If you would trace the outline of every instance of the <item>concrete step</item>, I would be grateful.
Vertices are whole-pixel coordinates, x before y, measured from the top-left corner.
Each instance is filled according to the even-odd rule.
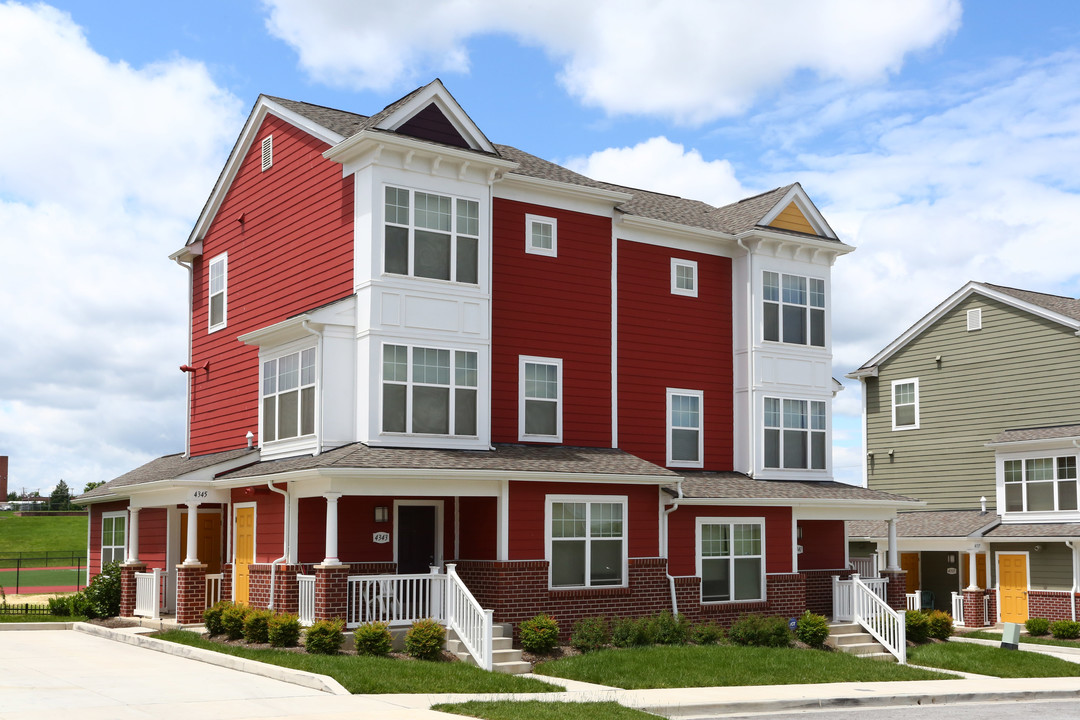
[[[858,624],[853,622],[847,623],[836,622],[829,625],[831,635],[841,634],[856,633],[863,632],[863,628]]]
[[[885,648],[879,643],[872,641],[870,642],[856,643],[839,646],[836,649],[842,652],[858,655],[865,655],[886,652]]]
[[[446,641],[446,649],[451,652],[457,652],[464,649],[464,643],[452,633],[448,633],[448,637]],[[508,637],[493,637],[492,642],[493,650],[504,650],[512,648],[512,639]]]
[[[869,642],[873,642],[873,638],[869,633],[861,632],[853,632],[841,634],[831,634],[827,640],[828,644],[834,647]]]

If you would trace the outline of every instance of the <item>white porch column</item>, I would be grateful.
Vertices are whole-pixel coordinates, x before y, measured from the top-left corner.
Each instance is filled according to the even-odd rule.
[[[321,564],[325,566],[337,566],[342,564],[338,556],[338,500],[343,493],[332,493],[322,495],[327,500],[326,513],[325,557]]]
[[[128,534],[128,556],[125,561],[128,563],[135,563],[139,562],[139,512],[140,508],[128,506],[129,513]]]
[[[980,590],[977,580],[977,558],[978,554],[977,549],[973,548],[968,551],[969,567],[969,583],[965,590],[970,590],[975,591]]]
[[[898,571],[901,569],[899,565],[896,526],[896,518],[888,519],[888,571]]]
[[[198,540],[198,520],[197,511],[198,503],[192,502],[186,503],[187,511],[187,531],[186,556],[183,565],[199,565],[198,552],[197,548]]]

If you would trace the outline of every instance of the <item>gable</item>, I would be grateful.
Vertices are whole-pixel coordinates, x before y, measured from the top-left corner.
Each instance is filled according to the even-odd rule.
[[[837,236],[798,182],[788,187],[786,191],[757,222],[757,226],[774,228],[778,230],[790,231],[837,240]]]
[[[792,200],[768,225],[771,227],[810,234],[818,234],[815,229]]]
[[[435,103],[431,103],[396,129],[399,134],[462,148],[470,148],[469,144],[449,119]]]
[[[460,148],[478,150],[497,155],[495,148],[440,81],[436,79],[390,106],[372,118],[376,129],[389,131],[399,134],[437,142]]]

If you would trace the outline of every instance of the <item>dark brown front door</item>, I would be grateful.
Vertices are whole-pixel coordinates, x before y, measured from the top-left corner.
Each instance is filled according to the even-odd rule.
[[[427,573],[436,560],[436,507],[427,505],[422,506],[400,505],[398,510],[397,546],[398,574],[416,574]]]

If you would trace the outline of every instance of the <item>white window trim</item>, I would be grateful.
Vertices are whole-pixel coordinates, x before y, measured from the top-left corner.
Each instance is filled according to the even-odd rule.
[[[892,426],[892,431],[915,430],[920,428],[920,398],[919,377],[896,380],[892,381],[890,388],[890,402]],[[913,425],[908,425],[898,426],[896,419],[896,409],[895,392],[897,385],[914,384],[915,398],[914,402],[915,416]]]
[[[101,534],[99,538],[99,571],[102,571],[106,563],[104,559],[105,551],[106,547],[113,549],[119,548],[121,551],[120,563],[126,562],[127,556],[127,551],[130,527],[130,524],[127,511],[108,511],[101,514]],[[124,532],[124,541],[122,545],[110,545],[106,546],[104,543],[104,529],[105,519],[110,519],[120,518],[124,520],[125,529]]]
[[[966,314],[966,328],[969,332],[983,329],[982,328],[982,308],[976,308],[974,309],[969,309]]]
[[[830,347],[831,332],[830,317],[831,288],[827,278],[811,275],[804,275],[797,272],[787,272],[781,269],[764,268],[759,275],[761,297],[762,319],[759,330],[762,342],[811,349],[826,349]],[[784,340],[783,310],[785,306],[801,307],[806,309],[805,329],[806,343],[791,342]],[[807,302],[803,304],[784,302],[783,297],[783,276],[803,278],[806,282]],[[777,330],[779,339],[773,340],[765,339],[764,306],[770,303],[777,304],[778,323]],[[811,316],[813,310],[818,310],[824,312],[822,333],[824,345],[816,345],[811,342],[812,323]],[[777,274],[779,284],[778,289],[779,295],[777,300],[765,300],[764,277],[765,273]],[[825,294],[824,307],[810,305],[810,280],[822,281]]]
[[[697,517],[695,527],[695,549],[696,571],[697,577],[703,580],[702,557],[702,526],[708,524],[758,524],[761,529],[761,564],[760,597],[756,599],[745,599],[722,601],[706,601],[701,599],[703,591],[703,582],[699,590],[699,599],[702,604],[715,605],[738,603],[761,602],[766,600],[767,553],[766,543],[767,539],[765,517]],[[732,574],[732,595],[734,588],[734,578]]]
[[[996,461],[997,471],[997,505],[999,514],[1005,519],[1023,517],[1026,521],[1065,522],[1080,522],[1080,508],[1073,510],[1059,510],[1058,482],[1077,482],[1078,500],[1080,502],[1080,456],[1074,448],[1054,450],[1050,449],[998,456]],[[1053,465],[1053,479],[1048,481],[1034,481],[1054,484],[1054,510],[1028,510],[1028,489],[1029,483],[1026,462],[1030,460],[1051,460]],[[1057,479],[1058,458],[1075,458],[1078,470],[1078,479]],[[1007,510],[1006,487],[1009,485],[1020,485],[1023,510]],[[1022,479],[1020,483],[1005,483],[1005,466],[1008,461],[1017,461],[1021,463],[1021,475]]]
[[[561,443],[563,434],[563,407],[564,385],[562,358],[551,358],[521,355],[519,359],[519,376],[518,380],[519,392],[519,404],[518,408],[519,426],[519,441],[525,441],[552,442]],[[525,367],[526,363],[553,365],[557,368],[556,379],[557,383],[556,414],[556,435],[527,434],[526,430],[525,409],[526,405],[525,386]]]
[[[207,311],[208,333],[212,333],[227,327],[228,309],[228,264],[227,251],[214,257],[206,264],[207,272],[206,276],[207,290]],[[222,263],[223,288],[220,292],[222,296],[222,322],[213,325],[211,307],[213,298],[216,293],[211,293],[211,275],[213,266],[218,262]]]
[[[318,345],[307,339],[276,348],[272,353],[260,354],[259,360],[258,421],[258,429],[259,447],[275,447],[291,444],[308,444],[320,434],[321,380],[321,363]],[[306,434],[300,433],[302,426],[298,423],[298,435],[285,438],[278,437],[270,441],[264,439],[264,400],[266,396],[263,391],[263,376],[264,366],[268,361],[279,360],[292,354],[299,354],[302,362],[302,354],[308,350],[315,350],[314,409],[314,432]],[[275,419],[275,430],[280,427],[280,412]],[[298,380],[297,390],[307,387]],[[298,411],[302,411],[302,403],[298,398]],[[279,396],[281,392],[279,388],[273,395]]]
[[[761,445],[760,456],[760,468],[771,473],[811,473],[817,475],[831,473],[832,461],[832,443],[831,408],[828,402],[821,398],[774,395],[764,395],[761,400],[761,418],[758,430]],[[798,430],[807,433],[807,468],[783,467],[784,453],[784,432],[788,430]],[[798,401],[807,403],[807,425],[805,429],[788,428],[784,426],[784,400]],[[780,431],[780,467],[766,467],[765,446],[765,432],[771,429]],[[825,468],[813,468],[813,458],[812,433],[825,433]],[[779,400],[780,406],[780,427],[765,426],[764,404],[767,399]],[[816,429],[812,427],[813,409],[811,405],[816,402],[825,403],[825,429]]]
[[[553,591],[570,590],[624,588],[628,587],[629,529],[628,506],[628,495],[547,495],[545,499],[545,558],[548,563],[548,588]],[[593,503],[622,504],[622,541],[623,545],[622,564],[622,583],[618,585],[589,585],[591,562],[590,544],[592,540],[591,534],[586,536],[585,569],[585,586],[552,586],[552,508],[554,503],[585,503],[589,506]],[[590,531],[591,510],[587,510],[586,523],[587,532]],[[600,538],[610,540],[615,538]]]
[[[273,135],[271,134],[263,138],[261,142],[261,171],[264,172],[272,167],[273,163]]]
[[[389,438],[418,437],[438,439],[471,439],[481,437],[481,407],[480,380],[485,376],[480,366],[482,354],[475,349],[426,344],[404,341],[386,340],[379,345],[377,360],[378,364],[378,389],[377,424],[379,436]],[[448,387],[450,391],[449,402],[449,421],[452,426],[455,420],[457,389],[471,389],[477,392],[477,432],[471,435],[455,434],[418,433],[407,431],[413,424],[413,388],[418,387]],[[445,386],[431,383],[419,383],[414,380],[413,352],[416,348],[430,350],[442,350],[450,352],[450,384]],[[385,387],[388,382],[397,385],[406,385],[406,432],[388,431],[384,429],[383,407]],[[385,346],[399,346],[407,348],[407,381],[386,381],[383,365],[384,351]],[[474,353],[477,357],[477,386],[457,385],[456,380],[456,356],[458,352]]]
[[[682,259],[673,257],[671,260],[671,294],[693,297],[698,297],[699,278],[698,273],[698,265],[696,261]],[[680,288],[677,284],[677,269],[681,267],[692,269],[693,283],[692,289]]]
[[[704,464],[704,391],[673,388],[668,388],[666,395],[666,422],[667,430],[666,437],[667,453],[666,457],[668,466],[675,467],[702,468]],[[698,432],[698,461],[679,460],[673,459],[673,422],[672,401],[674,396],[689,396],[698,398],[699,421]]]
[[[381,246],[379,251],[381,256],[381,274],[388,277],[456,285],[472,288],[480,287],[484,283],[485,253],[484,240],[485,228],[483,215],[485,206],[481,198],[389,182],[382,185],[382,193],[380,197]],[[449,198],[451,202],[451,230],[446,232],[450,237],[451,246],[450,257],[450,279],[433,278],[415,274],[416,248],[416,229],[415,218],[417,193]],[[408,229],[408,273],[395,273],[387,270],[386,229],[390,226]],[[457,280],[457,263],[459,242],[460,238],[477,239],[477,279],[475,283]],[[409,224],[390,222],[387,218],[385,193],[388,188],[409,192]],[[458,226],[457,204],[459,200],[478,203],[478,234],[474,236],[459,231]]]
[[[557,257],[557,219],[548,217],[530,214],[525,214],[525,253],[553,257]],[[552,245],[551,249],[534,246],[532,242],[532,226],[534,222],[551,226]]]

